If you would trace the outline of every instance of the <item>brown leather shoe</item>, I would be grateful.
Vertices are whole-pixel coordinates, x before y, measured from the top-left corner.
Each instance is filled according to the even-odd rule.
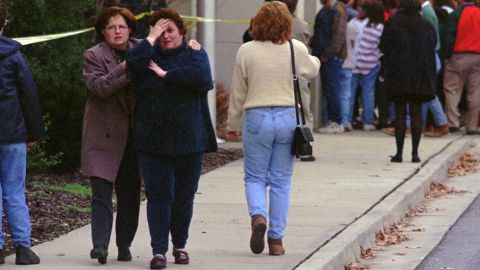
[[[189,255],[187,251],[182,249],[176,249],[174,248],[172,252],[173,257],[174,255],[175,260],[175,264],[180,264],[184,265],[189,264]]]
[[[268,238],[269,251],[269,255],[276,256],[284,255],[285,254],[285,250],[283,246],[282,239],[276,239]]]
[[[433,131],[431,132],[425,132],[425,136],[430,137],[441,137],[446,135],[450,133],[448,126],[448,124],[440,126],[435,126]]]
[[[166,268],[166,259],[164,255],[160,254],[156,254],[152,259],[150,262],[150,269],[162,269]]]
[[[251,235],[250,244],[251,251],[255,254],[259,254],[263,252],[265,245],[264,237],[266,230],[267,226],[266,225],[266,220],[263,216],[259,215],[254,215],[252,218],[252,231]]]

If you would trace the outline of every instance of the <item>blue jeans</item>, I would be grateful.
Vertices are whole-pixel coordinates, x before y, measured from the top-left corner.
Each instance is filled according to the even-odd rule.
[[[432,100],[423,104],[422,107],[422,123],[425,124],[426,122],[427,114],[427,110],[430,110],[433,116],[433,120],[435,125],[438,126],[443,126],[448,124],[448,121],[443,109],[442,105],[437,95],[436,97]]]
[[[352,101],[351,103],[352,98],[351,94],[352,94],[351,88],[352,74],[352,69],[346,69],[342,68],[341,70],[340,77],[340,110],[342,118],[342,122],[344,126],[346,126],[351,123],[350,114],[351,107]]]
[[[245,184],[246,197],[250,216],[259,215],[269,219],[268,237],[274,239],[284,238],[284,234],[290,201],[291,177],[293,173],[294,157],[291,153],[291,145],[296,124],[294,107],[260,107],[246,110],[244,122],[243,133]],[[269,199],[270,204],[267,216],[267,187],[269,187]]]
[[[31,233],[31,226],[28,207],[26,203],[25,192],[26,164],[26,143],[19,143],[17,144],[12,144],[0,145],[0,175],[1,193],[3,200],[0,200],[0,213],[5,208],[6,217],[12,236],[14,246],[31,247],[30,237]],[[5,243],[3,228],[0,228],[0,247],[3,247]]]
[[[153,255],[160,254],[165,255],[168,249],[169,232],[171,234],[172,242],[175,248],[184,248],[188,237],[189,228],[193,213],[194,196],[197,190],[202,166],[203,153],[195,153],[187,155],[175,156],[160,156],[139,152],[138,156],[140,168],[143,176],[146,196],[147,198],[147,217],[151,239],[151,243]]]
[[[375,93],[375,84],[380,67],[381,66],[377,65],[366,75],[354,73],[352,77],[351,84],[351,100],[350,107],[349,120],[351,123],[353,116],[354,102],[355,102],[354,98],[356,93],[357,86],[360,85],[362,89],[362,105],[363,109],[362,116],[362,120],[363,124],[367,124],[372,125],[374,120]]]
[[[338,124],[342,124],[340,93],[341,92],[340,79],[341,68],[344,61],[336,57],[331,57],[327,59],[327,62],[323,62],[320,69],[322,90],[327,102],[327,108],[329,120],[337,123]]]
[[[446,115],[444,111],[441,103],[437,95],[436,95],[434,99],[430,101],[423,104],[422,107],[422,122],[425,126],[427,115],[427,110],[430,110],[433,116],[433,120],[435,125],[438,126],[442,126],[448,124],[448,121]],[[441,68],[441,62],[438,53],[436,53],[436,70],[437,74],[440,72]]]

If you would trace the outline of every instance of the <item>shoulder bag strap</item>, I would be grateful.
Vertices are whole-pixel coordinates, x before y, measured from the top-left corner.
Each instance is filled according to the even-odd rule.
[[[289,40],[290,49],[291,53],[291,58],[293,78],[294,91],[295,103],[296,117],[297,125],[301,125],[300,124],[304,125],[306,124],[302,101],[300,93],[300,90],[298,78],[296,74],[295,63],[295,59],[293,45],[291,40]],[[301,123],[300,120],[300,116],[301,118]]]

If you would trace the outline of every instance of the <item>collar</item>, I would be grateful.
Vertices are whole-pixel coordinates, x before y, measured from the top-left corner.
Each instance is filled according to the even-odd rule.
[[[424,8],[429,5],[430,5],[430,2],[429,1],[425,1],[422,5],[421,7]]]

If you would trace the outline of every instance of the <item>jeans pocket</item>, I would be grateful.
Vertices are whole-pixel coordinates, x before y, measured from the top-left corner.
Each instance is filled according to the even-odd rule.
[[[296,127],[296,118],[295,111],[293,111],[288,113],[282,114],[280,116],[284,124],[284,128],[282,128],[279,132],[277,136],[277,141],[281,143],[291,143],[293,140],[294,131]]]
[[[245,116],[246,128],[247,132],[254,135],[259,134],[265,117],[266,116],[261,113],[253,111],[247,111]]]

